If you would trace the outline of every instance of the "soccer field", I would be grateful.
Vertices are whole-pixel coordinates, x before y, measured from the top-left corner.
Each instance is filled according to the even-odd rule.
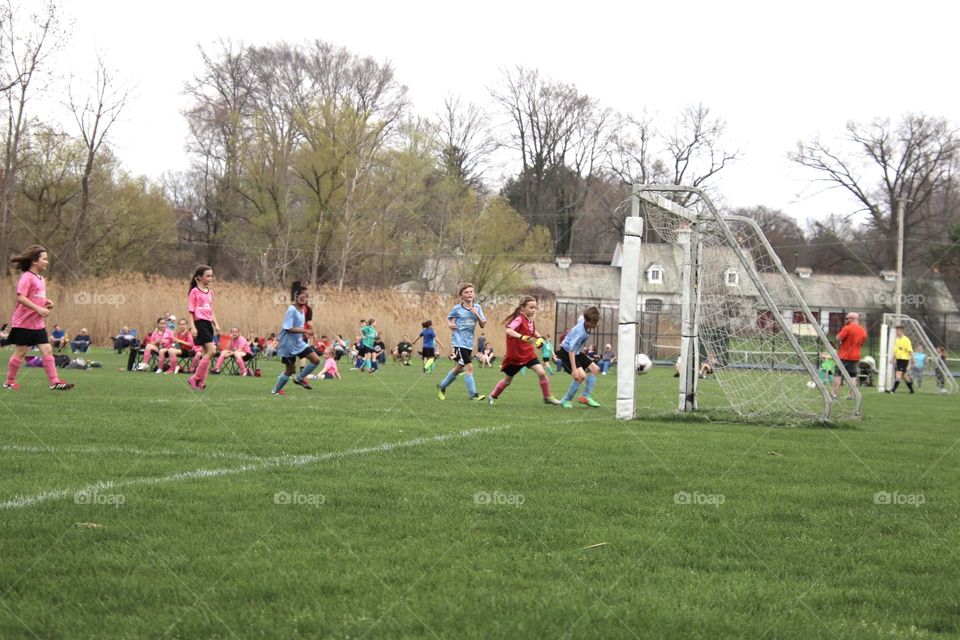
[[[206,392],[190,392],[184,376],[120,372],[126,358],[98,350],[104,369],[64,372],[75,391],[51,393],[39,368],[21,371],[21,390],[0,395],[3,434],[0,445],[0,638],[530,638],[948,638],[960,634],[957,468],[960,464],[957,397],[865,391],[863,423],[835,428],[781,428],[691,420],[642,420],[626,423],[614,420],[615,376],[600,377],[595,396],[602,409],[544,407],[534,375],[519,376],[496,406],[469,402],[460,380],[438,401],[435,386],[448,367],[423,376],[418,367],[386,367],[374,376],[343,370],[344,381],[317,381],[312,393],[288,384],[286,398],[268,394],[281,365],[267,362],[262,379],[211,375]],[[677,394],[671,369],[658,368],[638,381],[638,393],[647,398]],[[486,394],[500,375],[495,368],[477,372],[478,390]],[[553,393],[561,395],[570,377],[557,374]]]

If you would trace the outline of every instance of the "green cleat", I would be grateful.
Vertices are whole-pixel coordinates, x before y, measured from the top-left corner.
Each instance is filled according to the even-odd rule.
[[[586,405],[592,408],[596,408],[602,406],[590,397],[582,396],[578,399],[578,403]]]
[[[437,385],[438,393],[438,397],[441,401],[445,399],[445,391],[442,386],[438,383]]]
[[[563,408],[568,409],[572,409],[572,403],[569,401],[564,400],[560,402],[560,406]]]
[[[544,398],[544,404],[549,405],[558,406],[562,404],[561,401],[552,396],[551,396],[547,398]]]
[[[482,394],[473,394],[475,395],[471,396],[470,400],[475,401],[483,401],[486,397],[486,395]]]

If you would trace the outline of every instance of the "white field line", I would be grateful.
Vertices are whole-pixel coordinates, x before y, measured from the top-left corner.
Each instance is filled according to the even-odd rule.
[[[227,452],[215,450],[204,452],[188,449],[176,451],[172,450],[144,450],[136,448],[120,447],[72,446],[62,447],[55,447],[28,445],[9,444],[0,446],[0,452],[68,454],[91,454],[95,455],[122,454],[147,457],[166,456],[186,456],[217,459],[232,459],[259,462],[267,460],[268,458],[233,452]]]
[[[229,476],[279,467],[300,467],[320,462],[352,456],[359,456],[457,439],[467,438],[476,435],[510,429],[510,424],[494,427],[473,429],[427,437],[422,437],[400,442],[384,443],[370,447],[362,447],[320,454],[302,455],[291,455],[265,459],[260,464],[250,464],[230,468],[208,469],[198,469],[165,476],[133,479],[119,482],[99,482],[79,488],[51,490],[30,496],[17,496],[4,502],[0,502],[0,510],[13,510],[35,505],[52,500],[60,499],[83,492],[94,493],[137,485],[160,485],[172,482]]]

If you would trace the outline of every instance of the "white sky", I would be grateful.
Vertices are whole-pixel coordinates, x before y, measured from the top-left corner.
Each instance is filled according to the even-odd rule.
[[[953,68],[960,3],[917,0],[910,2],[819,0],[796,3],[731,1],[641,2],[598,0],[588,2],[500,0],[472,3],[450,1],[392,2],[202,0],[151,2],[124,0],[64,0],[63,10],[72,24],[70,41],[57,62],[63,74],[90,75],[98,51],[110,67],[136,84],[133,96],[111,136],[113,146],[129,170],[157,178],[163,171],[186,169],[183,84],[200,70],[198,44],[211,49],[220,38],[260,44],[321,39],[393,63],[400,81],[407,85],[414,109],[422,115],[435,114],[449,91],[488,105],[487,89],[499,82],[501,68],[519,64],[540,69],[547,77],[572,84],[618,111],[639,113],[646,109],[669,120],[684,104],[702,102],[727,121],[729,140],[743,150],[743,159],[722,172],[717,185],[729,206],[768,205],[802,219],[852,210],[849,201],[835,194],[819,195],[808,174],[785,159],[798,141],[819,133],[828,138],[840,135],[847,120],[864,121],[918,111],[960,122],[960,94]]]

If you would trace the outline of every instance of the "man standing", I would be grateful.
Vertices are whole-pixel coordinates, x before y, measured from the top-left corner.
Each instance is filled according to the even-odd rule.
[[[861,348],[867,338],[867,331],[858,323],[859,315],[855,312],[850,312],[846,314],[845,325],[837,335],[838,345],[838,354],[842,365],[850,376],[853,386],[858,386],[858,370],[861,357]],[[843,378],[838,368],[834,381],[833,398],[837,399]],[[846,397],[852,398],[852,393]]]
[[[911,340],[905,334],[904,325],[899,325],[895,327],[896,333],[896,338],[894,344],[894,354],[896,370],[895,377],[895,381],[892,390],[888,391],[890,393],[895,393],[902,379],[907,384],[910,394],[914,393],[912,381],[908,372],[908,367],[913,356],[913,349]]]

